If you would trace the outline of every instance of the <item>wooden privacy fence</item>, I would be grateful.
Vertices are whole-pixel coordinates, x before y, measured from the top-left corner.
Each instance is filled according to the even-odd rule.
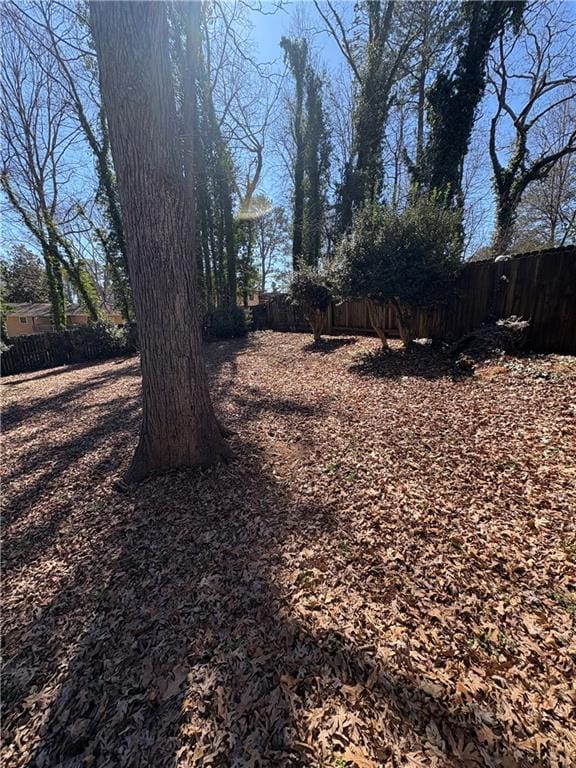
[[[413,313],[413,328],[416,338],[435,338],[443,340],[454,340],[490,321],[515,315],[530,321],[527,344],[533,350],[576,354],[576,246],[559,248],[529,253],[498,261],[471,262],[464,266],[456,283],[452,297],[444,306],[432,308],[416,308]],[[372,333],[366,300],[350,300],[341,303],[333,302],[326,312],[324,333]],[[292,306],[285,296],[277,296],[266,304],[266,326],[278,330],[308,331],[309,327],[300,308]],[[399,336],[395,309],[388,304],[378,309],[384,316],[384,325],[390,336]]]
[[[85,362],[103,358],[107,356],[102,350],[101,345],[83,336],[82,344],[74,343],[73,335],[78,331],[63,331],[19,337],[9,340],[7,351],[2,352],[0,360],[1,375],[3,376],[54,367],[72,363]]]

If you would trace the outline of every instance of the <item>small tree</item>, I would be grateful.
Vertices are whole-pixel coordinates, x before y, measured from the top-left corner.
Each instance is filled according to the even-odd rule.
[[[413,340],[412,308],[416,306],[429,306],[439,303],[446,298],[461,262],[460,229],[460,216],[456,211],[445,209],[444,200],[433,197],[420,199],[404,210],[400,211],[378,204],[367,206],[357,215],[351,236],[345,239],[340,246],[339,291],[344,297],[367,298],[371,324],[385,347],[387,340],[378,309],[386,302],[391,302],[396,309],[402,341],[406,346]]]
[[[7,261],[1,263],[2,277],[4,284],[6,302],[25,303],[46,302],[48,298],[48,290],[46,270],[39,257],[24,246],[20,244],[14,246],[11,250]]]
[[[293,303],[301,307],[307,320],[311,326],[315,342],[319,342],[324,325],[325,315],[332,298],[332,294],[328,272],[324,270],[316,269],[308,265],[301,263],[298,270],[294,272],[288,290],[289,296]]]

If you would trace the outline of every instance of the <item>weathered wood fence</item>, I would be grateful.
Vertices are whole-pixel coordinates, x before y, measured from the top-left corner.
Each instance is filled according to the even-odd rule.
[[[569,246],[512,257],[508,260],[471,262],[464,266],[454,288],[453,297],[442,307],[415,309],[413,315],[415,337],[454,340],[492,320],[516,315],[530,321],[528,344],[534,350],[576,354],[576,246]],[[373,333],[365,300],[351,300],[340,303],[333,302],[325,314],[325,334]],[[284,296],[277,296],[268,302],[260,324],[278,330],[308,331],[309,327],[301,310],[291,305]],[[395,310],[390,304],[378,310],[384,314],[384,324],[390,336],[399,336]]]
[[[83,336],[81,345],[74,341],[74,335],[78,331],[64,331],[62,332],[31,335],[18,337],[9,340],[9,348],[1,354],[0,361],[1,375],[3,376],[54,367],[73,363],[86,362],[106,357],[98,343]]]

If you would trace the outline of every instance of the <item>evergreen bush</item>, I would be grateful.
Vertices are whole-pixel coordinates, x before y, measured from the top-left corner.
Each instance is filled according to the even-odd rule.
[[[390,302],[394,305],[398,318],[402,340],[406,345],[412,340],[411,307],[433,306],[447,299],[461,263],[460,215],[458,211],[447,209],[442,200],[433,197],[416,200],[403,211],[379,204],[365,206],[356,217],[352,234],[343,240],[339,249],[339,266],[338,285],[340,294],[346,298],[367,298],[373,326],[385,345],[386,341],[384,330],[378,326],[375,306]]]
[[[103,321],[99,321],[79,327],[68,333],[68,337],[71,348],[72,360],[79,361],[97,359],[104,359],[124,354],[126,350],[125,332],[111,324]]]
[[[315,342],[320,340],[325,318],[324,314],[330,305],[332,298],[332,281],[330,271],[312,267],[306,264],[301,264],[298,270],[294,272],[288,288],[288,296],[292,303],[301,307],[312,329]]]
[[[246,315],[246,311],[240,307],[227,307],[213,310],[206,316],[203,328],[204,336],[206,340],[214,340],[236,338],[244,336],[248,333],[249,327],[249,319]]]

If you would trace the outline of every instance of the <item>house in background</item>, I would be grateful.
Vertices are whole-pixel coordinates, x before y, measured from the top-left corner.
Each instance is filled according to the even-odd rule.
[[[51,307],[49,303],[12,303],[5,317],[7,336],[12,337],[52,332],[54,329],[51,316]],[[67,327],[72,328],[88,324],[89,317],[85,310],[78,304],[69,304],[66,312]],[[122,326],[125,322],[121,315],[115,310],[110,310],[107,317],[115,326]]]

